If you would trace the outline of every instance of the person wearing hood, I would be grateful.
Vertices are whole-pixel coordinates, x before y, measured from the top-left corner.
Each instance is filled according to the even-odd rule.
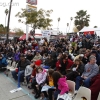
[[[63,95],[64,93],[68,93],[69,89],[68,85],[66,81],[66,76],[63,76],[60,72],[56,71],[52,74],[52,76],[54,84],[55,88],[56,86],[56,91],[54,93],[54,100],[57,100],[58,94]]]
[[[96,63],[99,67],[100,63],[100,55],[97,51],[93,50],[91,53],[92,56],[93,54],[96,58]]]

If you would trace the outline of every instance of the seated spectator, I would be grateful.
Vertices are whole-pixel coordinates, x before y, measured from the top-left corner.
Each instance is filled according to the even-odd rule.
[[[42,69],[44,68],[39,67],[37,68],[36,69],[36,82],[34,79],[34,83],[32,85],[33,88],[36,94],[35,93],[35,98],[39,98],[41,93],[42,86],[45,84],[46,80],[47,74],[45,70]]]
[[[42,59],[42,55],[41,57],[40,52],[37,51],[35,57],[31,60],[34,61],[41,60]]]
[[[78,55],[74,58],[74,62],[77,58],[78,59],[82,58],[82,60],[84,55],[82,54],[80,54]]]
[[[44,99],[46,100],[50,99],[48,100],[53,100],[53,96],[52,98],[53,94],[53,93],[55,90],[56,89],[51,87],[54,87],[54,85],[52,75],[54,71],[53,69],[49,69],[48,72],[47,80],[45,85],[46,85],[50,86],[51,88],[49,88],[47,92],[45,91],[43,92],[45,97]]]
[[[88,49],[87,49],[82,59],[82,61],[85,65],[86,64],[89,62],[89,58],[91,51]]]
[[[73,64],[73,60],[72,62],[69,58],[68,60],[68,55],[64,54],[61,60],[57,60],[59,61],[56,63],[57,70],[60,71],[61,74],[65,75],[66,74],[66,70],[69,70]]]
[[[99,73],[99,68],[97,64],[96,63],[96,57],[94,56],[90,56],[89,61],[90,59],[90,62],[86,64],[84,68],[84,73],[83,71],[82,76],[78,76],[76,79],[76,90],[78,90],[83,80],[83,86],[87,87],[88,89],[90,87],[90,83],[91,79],[92,78]]]
[[[24,72],[27,65],[30,65],[30,61],[26,59],[26,58],[22,53],[20,56],[20,61],[19,61],[16,69],[17,69],[19,70],[12,71],[12,75],[15,80],[17,80],[19,76],[21,82],[21,77],[23,76],[24,78]],[[18,77],[17,75],[18,73]]]
[[[46,53],[44,53],[42,58],[42,62],[44,65],[47,58],[48,58],[48,54]]]
[[[31,76],[30,77],[30,86],[27,87],[30,89],[32,89],[32,86],[34,83],[36,75],[36,68],[41,67],[41,60],[37,60],[34,65]],[[34,90],[32,93],[34,94]]]
[[[54,58],[50,55],[52,54],[49,54],[47,59],[45,61],[43,68],[47,69],[52,68],[56,67],[55,66]]]
[[[60,74],[60,72],[56,71],[52,74],[54,85],[56,87],[56,91],[54,93],[54,100],[57,100],[58,94],[63,95],[64,93],[68,93],[69,89],[68,85],[66,81],[66,77]]]
[[[14,55],[14,60],[17,64],[19,62],[20,58],[20,54],[19,50],[16,50],[15,54]]]
[[[97,62],[96,62],[99,67],[100,63],[100,56],[97,51],[96,52],[95,50],[91,52],[91,55],[94,55],[96,58]]]
[[[26,56],[26,57],[30,62],[33,58],[33,54],[32,56],[31,50],[28,50]]]
[[[7,62],[6,58],[1,54],[0,55],[0,68],[6,67],[8,63]]]
[[[71,68],[70,72],[66,75],[68,80],[70,80],[75,81],[75,80],[77,76],[81,76],[84,71],[84,64],[78,59],[77,58]]]
[[[34,65],[34,63],[30,64],[32,65],[27,65],[26,69],[25,67],[25,71],[24,75],[25,73],[25,77],[28,85],[30,78],[30,77],[32,73]]]
[[[59,53],[57,57],[57,60],[61,60],[63,55],[63,53]]]

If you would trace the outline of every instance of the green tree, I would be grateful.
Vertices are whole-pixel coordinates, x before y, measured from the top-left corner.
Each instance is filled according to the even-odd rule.
[[[7,16],[9,12],[8,9],[5,9],[5,16],[6,14],[5,19],[5,28],[6,26],[6,22]]]
[[[3,24],[0,24],[0,27],[4,27]]]
[[[37,29],[43,28],[44,29],[50,26],[53,26],[51,25],[52,19],[50,19],[50,15],[53,11],[52,10],[48,10],[46,11],[42,9],[41,9],[37,11],[30,9],[30,11],[29,13],[26,9],[22,9],[22,12],[18,12],[16,15],[16,17],[19,17],[19,22],[23,22],[21,23],[25,22],[21,19],[25,18],[26,20],[26,22],[24,23],[31,25],[32,29],[32,31],[31,31],[34,36],[35,30],[36,29],[39,28]]]
[[[91,15],[87,14],[87,11],[81,10],[78,12],[76,12],[77,16],[76,14],[74,23],[78,30],[79,31],[85,26],[89,26],[89,20],[90,22],[89,18],[90,20],[90,16]]]
[[[7,9],[5,9],[5,16],[6,14],[5,19],[5,34],[7,31],[7,25],[6,24],[7,16],[9,12],[9,10]]]
[[[23,30],[19,28],[16,28],[14,29],[15,33],[16,36],[20,36],[24,34],[24,31]]]
[[[5,28],[2,23],[1,25],[0,23],[0,34],[4,34],[5,32]]]

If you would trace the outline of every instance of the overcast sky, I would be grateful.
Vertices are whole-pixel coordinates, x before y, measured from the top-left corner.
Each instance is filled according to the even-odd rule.
[[[95,26],[95,25],[99,27],[100,27],[100,16],[99,11],[100,13],[99,9],[100,3],[99,3],[100,1],[98,0],[38,0],[38,6],[37,4],[38,9],[42,8],[46,10],[52,9],[53,11],[52,15],[51,16],[52,20],[53,19],[52,25],[53,23],[53,28],[57,28],[58,24],[57,22],[57,18],[60,17],[61,19],[60,23],[59,24],[60,31],[66,32],[67,23],[70,22],[70,17],[75,17],[77,11],[82,10],[87,10],[88,14],[90,14],[90,26],[91,28]],[[15,17],[16,13],[20,11],[22,9],[20,8],[25,8],[26,6],[26,0],[13,0],[13,5],[11,15],[10,28],[12,29],[17,28],[21,28],[25,31],[26,30],[26,26],[24,24],[18,23],[18,18]],[[6,8],[9,8],[9,4],[8,4],[10,0],[2,0],[2,1],[0,0],[0,24],[4,24],[5,26],[5,14],[4,12]],[[71,32],[74,26],[73,21],[75,20],[73,20],[71,25],[70,32]]]

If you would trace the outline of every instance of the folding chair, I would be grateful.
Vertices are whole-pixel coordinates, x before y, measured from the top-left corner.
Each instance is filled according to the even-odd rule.
[[[70,97],[73,97],[75,93],[75,82],[70,80],[67,80],[67,85],[68,83],[69,89],[70,89],[68,94],[69,94]]]
[[[73,99],[76,100],[91,100],[91,90],[85,87],[80,87],[75,98]]]
[[[100,94],[99,92],[98,99],[96,100],[100,100]]]

